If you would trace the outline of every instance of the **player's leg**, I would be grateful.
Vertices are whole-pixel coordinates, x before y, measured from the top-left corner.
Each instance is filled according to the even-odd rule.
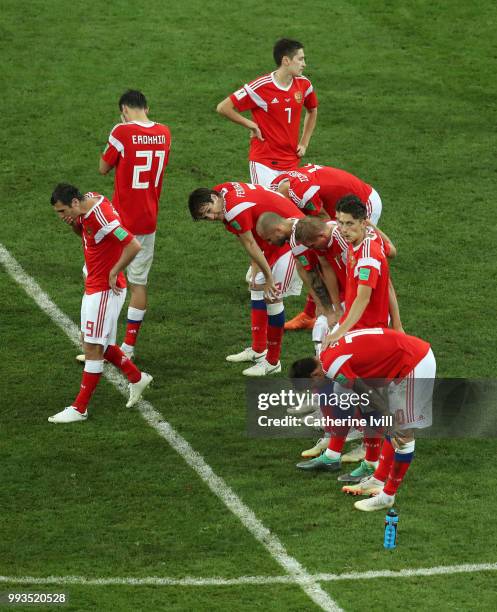
[[[385,485],[376,498],[356,502],[355,507],[360,510],[369,511],[392,507],[397,491],[405,477],[414,456],[415,444],[414,435],[415,429],[431,426],[432,418],[432,398],[436,367],[435,357],[430,348],[428,353],[408,375],[404,380],[400,391],[391,384],[391,404],[395,407],[395,403],[401,396],[403,409],[395,409],[397,423],[391,439],[393,450],[393,457]]]
[[[277,170],[260,163],[251,161],[249,163],[250,177],[251,183],[261,185],[269,188],[272,182],[276,177],[285,172],[284,170]]]
[[[124,340],[121,346],[122,351],[131,359],[134,354],[134,349],[140,328],[142,324],[147,308],[147,287],[148,277],[153,260],[155,240],[155,233],[136,236],[142,247],[142,249],[128,267],[126,271],[131,297],[127,314],[127,325]]]
[[[377,225],[381,216],[382,210],[382,203],[380,195],[377,193],[375,189],[373,189],[366,203],[367,215],[371,222]]]
[[[243,371],[246,376],[261,376],[271,373],[276,373],[281,371],[280,357],[284,330],[285,317],[283,299],[291,295],[301,295],[302,281],[297,271],[294,257],[290,251],[286,251],[272,266],[272,272],[275,284],[280,290],[282,299],[274,303],[267,303],[268,324],[267,329],[267,345],[268,351],[265,358],[258,361],[256,365]],[[262,291],[264,279],[262,273],[258,273],[255,280],[257,289]]]
[[[126,377],[130,383],[129,388],[130,395],[126,406],[130,407],[136,403],[140,398],[143,392],[153,380],[152,376],[144,372],[141,372],[120,347],[115,344],[116,340],[117,327],[119,316],[126,298],[126,291],[124,290],[118,295],[112,294],[112,298],[109,304],[107,315],[104,326],[106,342],[103,357],[110,363],[117,367]]]
[[[66,423],[86,420],[88,404],[101,376],[103,369],[103,357],[105,341],[103,334],[103,326],[111,292],[111,290],[88,295],[84,293],[81,309],[81,331],[83,335],[83,343],[85,358],[85,363],[79,392],[72,404],[60,412],[48,418],[49,422],[58,423]]]
[[[263,287],[259,286],[258,288],[250,290],[251,302],[251,327],[252,341],[251,346],[238,353],[229,355],[225,359],[230,362],[256,362],[261,359],[263,359],[267,352],[267,335],[268,319],[267,306],[264,299]]]

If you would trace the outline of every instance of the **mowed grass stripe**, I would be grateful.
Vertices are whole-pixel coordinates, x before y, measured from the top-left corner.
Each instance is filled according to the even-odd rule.
[[[294,583],[298,584],[313,602],[326,611],[337,611],[341,610],[334,601],[320,586],[297,560],[288,554],[280,540],[265,527],[250,508],[249,509],[223,479],[219,477],[205,461],[190,445],[162,416],[149,402],[142,400],[137,404],[137,409],[148,424],[175,449],[212,491],[242,523],[250,532],[268,551],[274,559],[292,578]],[[31,276],[26,273],[17,261],[0,242],[0,260],[11,277],[62,330],[76,346],[80,345],[78,328],[56,305]],[[125,397],[128,393],[128,382],[116,369],[106,369],[103,376]]]

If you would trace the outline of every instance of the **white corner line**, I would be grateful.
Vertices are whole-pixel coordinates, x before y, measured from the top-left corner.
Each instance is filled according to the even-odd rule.
[[[270,532],[254,513],[227,484],[224,480],[215,473],[200,454],[195,451],[190,445],[164,418],[149,402],[142,400],[137,405],[137,409],[148,424],[176,450],[211,490],[241,522],[247,528],[257,541],[263,545],[272,557],[292,579],[293,583],[299,586],[317,606],[328,612],[340,612],[341,608],[321,587],[311,574],[293,557],[289,555],[277,536]],[[0,261],[14,281],[30,296],[39,307],[69,338],[76,346],[80,346],[79,329],[70,318],[62,312],[32,277],[28,275],[2,243],[0,243]],[[105,368],[104,377],[116,387],[123,396],[127,397],[127,380],[115,369]]]

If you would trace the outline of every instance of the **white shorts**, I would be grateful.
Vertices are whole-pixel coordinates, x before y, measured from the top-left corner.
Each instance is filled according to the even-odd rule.
[[[81,331],[83,335],[84,342],[92,344],[101,344],[105,348],[110,345],[115,344],[116,340],[117,327],[118,319],[126,297],[126,288],[118,295],[114,294],[109,288],[109,290],[91,294],[84,293],[81,306]]]
[[[366,204],[368,218],[370,219],[373,224],[377,225],[381,215],[382,211],[382,202],[380,197],[378,193],[373,188],[371,193]]]
[[[394,430],[399,430],[415,428],[419,429],[431,426],[432,422],[432,399],[434,383],[436,372],[436,361],[431,348],[427,354],[407,376],[398,385],[391,383],[388,389],[390,413],[394,416]]]
[[[278,176],[288,171],[289,170],[276,170],[272,168],[257,162],[250,161],[249,164],[250,171],[251,183],[261,185],[269,188],[273,180]]]
[[[274,281],[276,286],[281,293],[282,297],[286,297],[294,295],[300,295],[303,282],[298,273],[296,268],[295,259],[291,251],[288,251],[275,262],[271,269]],[[255,283],[261,285],[265,283],[265,278],[262,272],[258,272],[255,277]]]
[[[129,283],[139,285],[146,285],[154,256],[155,232],[151,234],[137,235],[135,237],[140,243],[142,248],[126,269],[126,275]]]

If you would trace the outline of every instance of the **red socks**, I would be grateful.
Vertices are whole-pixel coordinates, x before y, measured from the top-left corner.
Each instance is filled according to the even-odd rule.
[[[129,382],[134,383],[138,382],[141,378],[141,371],[135,366],[131,360],[126,357],[126,356],[117,345],[109,345],[104,354],[104,358],[122,371],[129,381]]]
[[[307,296],[306,303],[304,309],[304,313],[310,317],[313,318],[317,317],[316,316],[316,305],[310,293]]]
[[[391,443],[390,437],[385,437],[383,444],[381,448],[381,453],[379,459],[379,464],[374,473],[374,477],[378,480],[385,482],[388,476],[391,467],[393,462],[394,454],[394,449]]]
[[[72,405],[76,410],[82,414],[86,411],[87,406],[96,387],[100,379],[103,369],[103,360],[87,360],[85,363],[80,386],[80,390],[76,398],[72,403]]]
[[[364,437],[365,456],[365,460],[371,463],[377,462],[379,458],[383,440],[381,438],[371,437]]]
[[[253,304],[252,302],[251,317],[252,348],[255,352],[260,353],[266,350],[267,346],[268,317],[265,303],[263,308],[254,308]]]

